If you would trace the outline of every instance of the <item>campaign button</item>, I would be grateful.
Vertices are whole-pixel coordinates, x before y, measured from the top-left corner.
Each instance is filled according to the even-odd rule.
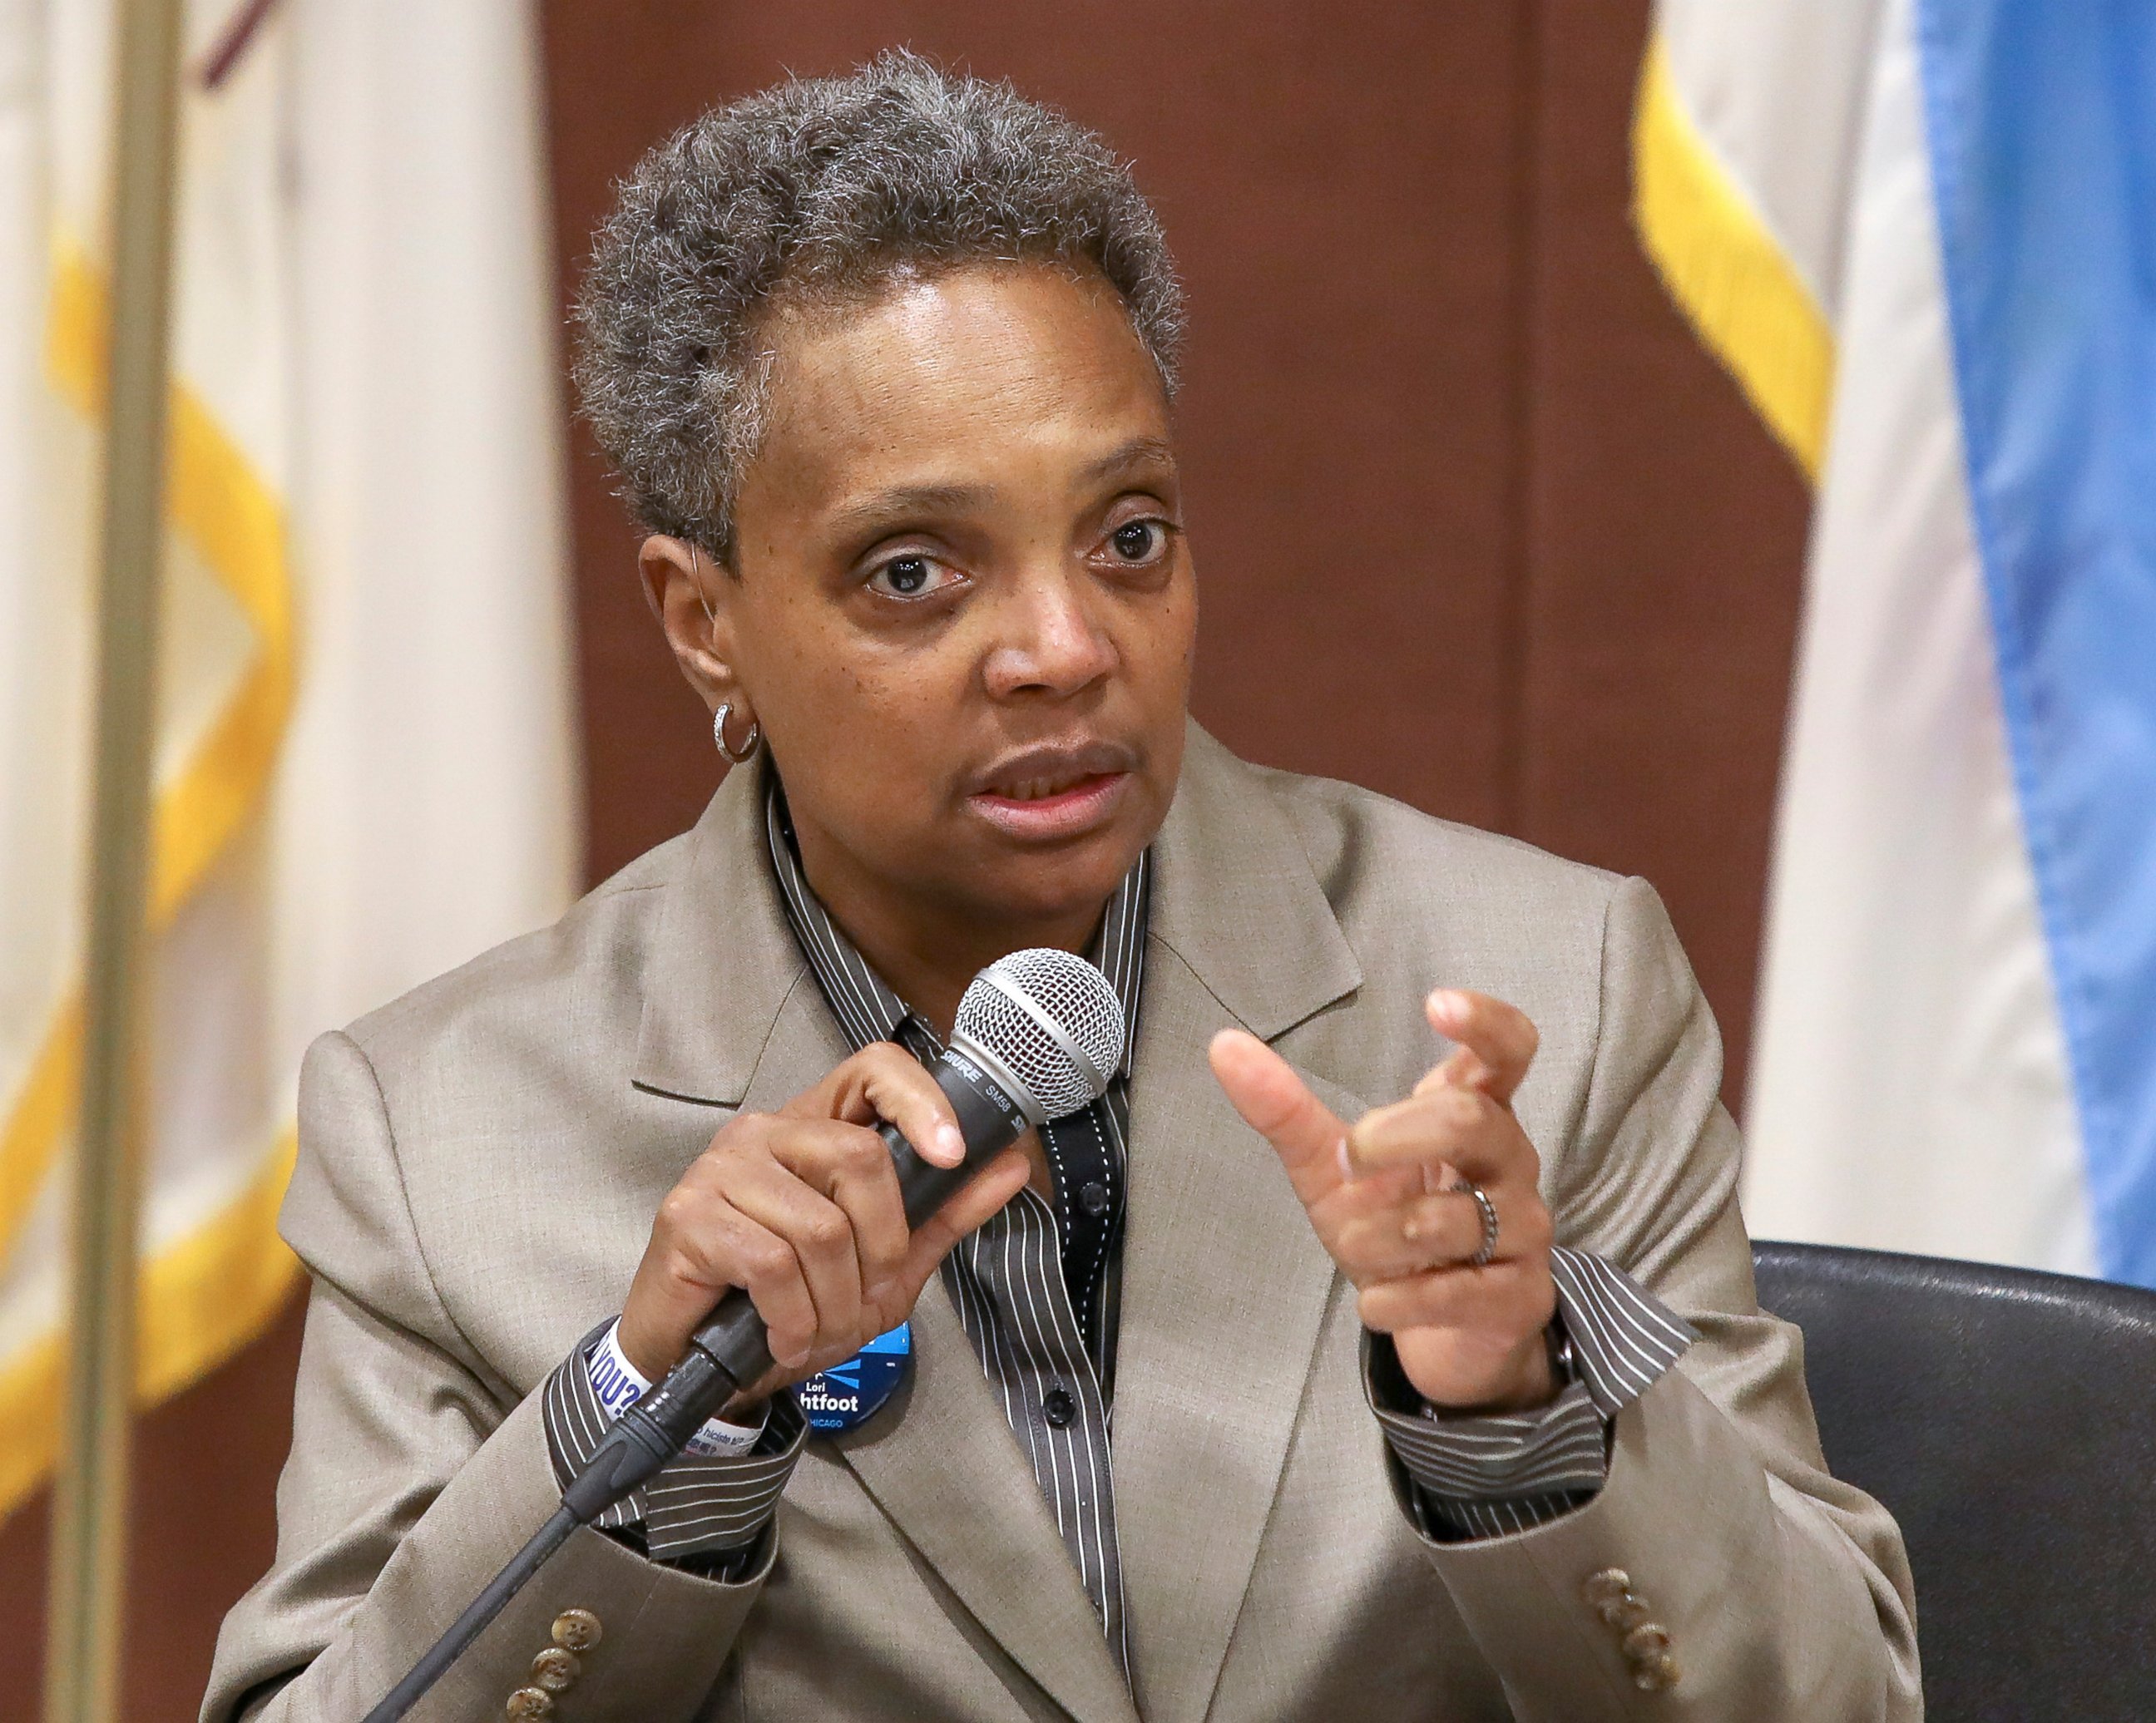
[[[865,1346],[852,1359],[803,1381],[793,1391],[808,1425],[819,1431],[833,1433],[856,1428],[876,1413],[897,1389],[911,1367],[911,1324],[901,1324]]]

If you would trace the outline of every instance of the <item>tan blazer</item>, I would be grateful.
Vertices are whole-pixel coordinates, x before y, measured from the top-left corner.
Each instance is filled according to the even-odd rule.
[[[779,1510],[772,1561],[742,1584],[707,1582],[580,1531],[422,1707],[427,1718],[497,1717],[566,1608],[591,1611],[603,1633],[556,1708],[560,1719],[1711,1719],[1737,1723],[1918,1716],[1910,1576],[1890,1517],[1822,1469],[1794,1330],[1758,1312],[1735,1192],[1738,1139],[1718,1100],[1718,1037],[1658,901],[1648,888],[1419,814],[1355,787],[1250,767],[1194,729],[1183,783],[1161,838],[1132,1100],[1131,1188],[1114,1431],[1114,1479],[1135,1669],[1127,1690],[1042,1500],[938,1280],[917,1308],[918,1367],[910,1387],[860,1430],[809,1444]],[[253,1715],[348,1720],[363,1714],[557,1503],[536,1392],[578,1336],[620,1305],[659,1200],[735,1110],[774,1109],[847,1053],[789,933],[762,851],[755,772],[738,772],[691,833],[643,857],[547,931],[504,946],[315,1044],[301,1080],[301,1155],[283,1228],[315,1274],[274,1568],[226,1620],[203,1717],[226,1719],[258,1684],[286,1681]],[[1486,990],[1527,1010],[1544,1038],[1518,1109],[1540,1154],[1558,1238],[1632,1270],[1703,1334],[1676,1368],[1618,1418],[1608,1485],[1588,1508],[1523,1536],[1425,1546],[1398,1508],[1358,1376],[1355,1302],[1315,1238],[1271,1151],[1230,1110],[1203,1056],[1214,1031],[1239,1023],[1276,1044],[1344,1116],[1405,1093],[1435,1058],[1418,1003],[1437,983]],[[1582,1583],[1615,1565],[1668,1630],[1682,1678],[1671,1691],[1641,1693]]]

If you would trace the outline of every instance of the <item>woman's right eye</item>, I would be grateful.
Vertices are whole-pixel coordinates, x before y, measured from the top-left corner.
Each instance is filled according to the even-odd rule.
[[[870,590],[904,600],[923,598],[940,591],[959,578],[957,572],[925,553],[911,553],[891,558],[874,569],[867,582]]]

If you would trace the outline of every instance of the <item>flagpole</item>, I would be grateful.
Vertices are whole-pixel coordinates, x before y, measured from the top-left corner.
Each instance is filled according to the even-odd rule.
[[[134,1358],[134,1321],[147,961],[146,913],[159,601],[181,15],[180,0],[119,0],[107,388],[100,544],[98,670],[81,1100],[74,1174],[67,1392],[54,1498],[45,1668],[45,1723],[115,1723],[119,1706]]]

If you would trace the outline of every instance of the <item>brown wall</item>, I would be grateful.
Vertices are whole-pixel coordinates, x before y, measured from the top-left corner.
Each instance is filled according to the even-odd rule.
[[[1805,496],[1796,478],[1669,309],[1625,224],[1625,132],[1645,0],[1481,0],[1477,4],[1099,3],[1016,7],[991,0],[807,0],[782,8],[727,0],[552,0],[545,8],[564,292],[612,182],[644,147],[708,103],[797,70],[839,69],[899,41],[1045,96],[1111,137],[1159,205],[1188,280],[1194,320],[1183,421],[1190,519],[1205,608],[1197,711],[1232,746],[1268,762],[1339,775],[1597,864],[1645,874],[1662,890],[1739,1059],[1748,1025],[1770,808],[1796,605]],[[191,1715],[218,1615],[265,1561],[295,1336],[292,1324],[146,1426],[129,1716],[150,1720]],[[717,776],[704,718],[669,664],[634,587],[631,536],[581,434],[573,450],[578,613],[594,878],[690,822]],[[17,1654],[0,1673],[0,1717],[33,1714],[41,1509],[0,1531],[0,1618],[16,1621]]]
[[[1160,208],[1188,282],[1194,329],[1182,414],[1188,499],[1204,610],[1196,710],[1232,746],[1268,762],[1354,778],[1435,812],[1507,830],[1578,859],[1647,874],[1663,890],[1742,1064],[1806,507],[1804,487],[1669,307],[1625,224],[1625,131],[1645,7],[1525,0],[1443,7],[1220,3],[1005,6],[983,0],[845,0],[777,8],[726,0],[560,1],[549,10],[565,294],[613,182],[647,146],[710,102],[797,71],[839,69],[899,41],[1054,100],[1113,140]],[[594,876],[690,822],[717,775],[703,715],[674,674],[634,586],[632,536],[587,438],[573,453],[583,682],[591,749]]]

